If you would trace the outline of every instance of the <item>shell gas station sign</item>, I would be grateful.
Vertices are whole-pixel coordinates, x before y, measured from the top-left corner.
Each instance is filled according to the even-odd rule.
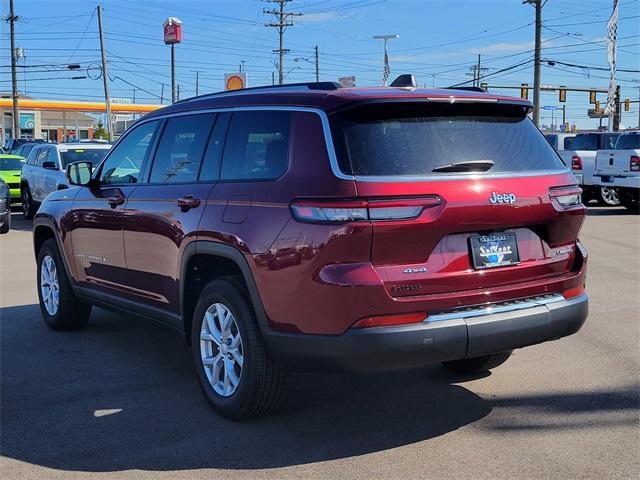
[[[225,90],[235,90],[242,89],[246,87],[246,72],[241,72],[239,73],[229,73],[225,74]]]

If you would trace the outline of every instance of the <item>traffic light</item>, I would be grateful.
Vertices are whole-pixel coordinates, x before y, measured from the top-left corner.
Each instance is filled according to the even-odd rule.
[[[560,86],[559,93],[559,102],[566,102],[566,87],[562,86]]]
[[[600,102],[596,100],[594,104],[595,106],[595,111],[598,112],[600,111]]]
[[[484,82],[480,84],[480,88],[485,91],[488,91],[488,83]]]
[[[597,100],[596,99],[596,91],[594,90],[590,90],[589,95],[589,103],[592,104],[596,104]]]
[[[624,101],[624,111],[626,112],[630,111],[630,99],[628,98],[627,97]]]
[[[521,86],[521,98],[524,99],[528,99],[528,84],[526,83],[522,83]]]

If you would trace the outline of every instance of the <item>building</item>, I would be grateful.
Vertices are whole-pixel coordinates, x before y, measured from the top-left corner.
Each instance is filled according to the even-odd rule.
[[[97,120],[93,117],[80,112],[69,111],[39,110],[32,110],[20,109],[20,138],[31,139],[42,139],[46,141],[57,142],[82,139],[92,139]],[[8,139],[12,137],[12,108],[0,108],[0,145],[4,145]],[[10,98],[9,94],[0,94],[1,98]],[[20,98],[32,98],[26,96]]]

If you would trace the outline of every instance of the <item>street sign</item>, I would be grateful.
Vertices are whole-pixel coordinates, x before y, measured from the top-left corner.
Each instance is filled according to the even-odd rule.
[[[113,120],[117,122],[124,122],[133,121],[133,119],[134,119],[132,114],[114,114],[116,115],[112,115]]]
[[[546,105],[542,107],[545,110],[558,110],[558,107],[554,105]]]
[[[354,76],[347,76],[345,77],[340,77],[338,80],[341,86],[345,88],[350,88],[355,87],[356,77]]]
[[[606,118],[608,115],[601,109],[588,109],[588,117],[591,118]]]
[[[235,90],[242,89],[246,87],[246,72],[242,72],[238,73],[229,73],[225,74],[225,90]]]

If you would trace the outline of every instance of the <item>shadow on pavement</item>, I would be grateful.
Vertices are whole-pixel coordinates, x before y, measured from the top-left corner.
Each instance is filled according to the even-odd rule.
[[[281,413],[249,422],[234,423],[217,416],[203,400],[193,374],[189,351],[182,339],[171,331],[148,322],[95,310],[89,325],[80,332],[59,333],[48,330],[40,318],[37,305],[0,309],[1,345],[1,455],[55,469],[83,471],[111,471],[128,469],[173,470],[208,468],[251,469],[282,467],[363,455],[434,438],[484,418],[496,407],[552,410],[559,415],[585,411],[638,408],[630,392],[588,393],[485,400],[461,386],[450,384],[455,379],[438,366],[416,371],[368,375],[327,375],[293,374],[287,399]]]
[[[16,207],[12,207],[11,220],[11,230],[24,231],[32,231],[32,220],[25,220],[23,216],[22,211],[19,206],[17,210]]]
[[[587,215],[590,216],[635,216],[636,214],[624,207],[593,207],[589,206],[587,210]]]

